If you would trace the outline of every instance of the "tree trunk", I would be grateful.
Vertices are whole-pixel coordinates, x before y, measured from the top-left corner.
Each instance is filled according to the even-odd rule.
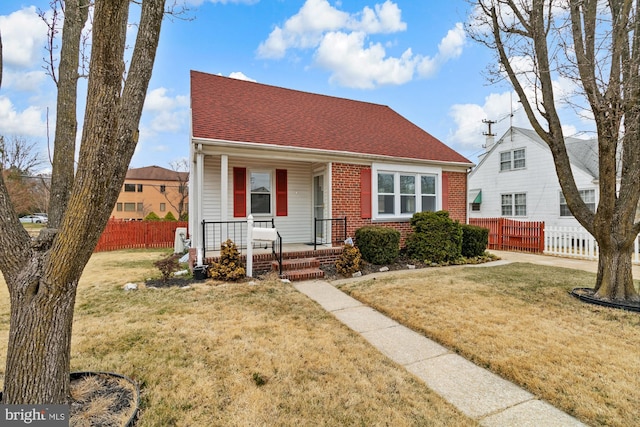
[[[35,255],[17,279],[16,283],[9,284],[11,305],[11,315],[5,379],[29,378],[29,381],[5,381],[3,403],[16,404],[66,404],[69,394],[69,381],[71,334],[76,287],[77,283],[73,283],[66,286],[53,286],[49,277],[40,277],[37,271],[42,271],[41,256]]]
[[[618,246],[609,242],[602,244],[599,240],[599,251],[598,268],[596,283],[594,290],[596,291],[595,296],[603,300],[632,301],[640,301],[640,297],[634,286],[632,271],[632,261],[633,245]]]
[[[73,314],[77,286],[83,270],[92,253],[113,209],[136,145],[140,118],[155,58],[166,0],[147,0],[143,2],[135,45],[125,81],[124,56],[130,0],[101,0],[94,3],[92,48],[85,116],[77,170],[68,199],[65,190],[51,200],[51,204],[61,204],[59,223],[43,229],[35,240],[31,240],[17,218],[3,181],[0,176],[0,266],[10,293],[11,311],[10,330],[3,400],[4,404],[64,404],[69,397],[70,349]],[[64,159],[73,161],[74,153],[69,151],[70,144],[61,144],[56,135],[55,151],[65,154],[54,161],[53,175],[60,172]],[[87,5],[87,0],[76,0],[73,5]],[[70,43],[69,38],[63,38],[63,43]]]

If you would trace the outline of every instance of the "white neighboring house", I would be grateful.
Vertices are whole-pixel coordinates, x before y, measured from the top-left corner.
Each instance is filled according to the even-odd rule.
[[[478,164],[469,175],[468,188],[469,218],[494,218],[501,217],[525,221],[545,221],[545,226],[562,227],[580,226],[578,222],[572,215],[565,202],[556,173],[551,151],[546,144],[533,130],[511,127],[497,142],[493,143],[493,137],[488,137],[486,146],[487,152],[482,155]],[[584,201],[595,211],[598,200],[598,159],[596,139],[585,140],[574,138],[567,138],[566,145],[576,183]]]

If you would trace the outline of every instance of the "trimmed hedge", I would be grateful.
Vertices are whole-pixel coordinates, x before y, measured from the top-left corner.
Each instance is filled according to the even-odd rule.
[[[439,264],[456,260],[462,257],[462,242],[463,236],[462,225],[457,221],[451,219],[447,211],[439,211],[437,212],[421,212],[414,214],[411,220],[411,225],[414,232],[407,237],[406,245],[407,253],[410,258],[426,262]]]
[[[462,256],[469,258],[478,257],[483,255],[488,245],[488,241],[489,229],[471,225],[463,225],[462,228],[463,235],[462,236]]]
[[[366,226],[356,230],[355,235],[356,241],[356,245],[360,252],[363,259],[368,262],[377,265],[381,265],[393,263],[398,258],[399,254],[400,232],[394,229],[380,226]]]

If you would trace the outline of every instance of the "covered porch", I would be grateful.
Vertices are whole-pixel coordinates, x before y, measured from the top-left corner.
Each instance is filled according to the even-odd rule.
[[[196,179],[190,179],[190,229],[192,233],[192,247],[190,261],[193,266],[209,264],[219,256],[221,243],[229,239],[235,243],[245,260],[247,251],[247,221],[251,216],[257,228],[276,228],[279,240],[274,242],[254,242],[252,246],[255,271],[269,269],[272,259],[278,260],[278,271],[287,259],[316,258],[323,264],[335,261],[334,246],[341,245],[347,236],[347,217],[331,219],[331,162],[317,155],[293,156],[289,152],[276,153],[250,149],[221,151],[210,146],[195,145],[192,157],[192,169]]]

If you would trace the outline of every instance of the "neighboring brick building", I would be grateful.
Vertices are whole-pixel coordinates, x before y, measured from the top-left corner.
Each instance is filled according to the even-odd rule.
[[[447,210],[453,219],[466,223],[467,172],[474,165],[467,159],[386,106],[303,92],[191,71],[192,134],[190,148],[192,178],[190,182],[190,229],[193,252],[217,250],[220,242],[203,235],[202,222],[222,222],[245,221],[250,214],[257,221],[273,221],[284,243],[317,243],[331,245],[326,237],[335,235],[335,230],[313,229],[317,218],[325,224],[339,224],[327,221],[347,218],[347,236],[353,236],[356,229],[371,223],[401,230],[403,241],[410,229],[409,220],[415,212]]]
[[[163,219],[170,212],[177,219],[188,212],[188,188],[189,172],[179,172],[157,166],[149,166],[145,167],[128,169],[125,180],[112,215],[112,219],[133,220],[143,220],[151,211]]]

